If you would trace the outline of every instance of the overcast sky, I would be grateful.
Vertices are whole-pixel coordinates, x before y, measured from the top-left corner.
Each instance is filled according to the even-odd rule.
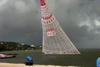
[[[46,0],[48,6],[50,10],[51,11],[52,11],[61,25],[64,30],[75,45],[76,47],[81,48],[100,48],[100,0]],[[0,41],[11,41],[23,43],[30,44],[41,44],[42,40],[42,27],[40,18],[41,18],[40,8],[40,4],[39,0],[0,0]]]

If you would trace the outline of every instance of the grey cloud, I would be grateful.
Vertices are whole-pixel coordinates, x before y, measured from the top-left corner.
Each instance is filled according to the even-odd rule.
[[[40,19],[39,14],[40,16],[39,12],[40,13],[38,9],[35,8],[36,6],[37,5],[33,4],[35,1],[30,2],[32,1],[22,0],[18,0],[12,1],[14,0],[9,0],[9,3],[6,4],[7,8],[3,11],[0,12],[0,20],[1,18],[0,23],[0,40],[7,41],[11,41],[24,42],[30,44],[34,43],[33,42],[37,44],[38,44],[37,41],[41,41],[42,34],[40,33],[42,33],[41,30],[42,27],[41,26]],[[16,10],[16,8],[17,4],[15,7],[15,3],[17,2],[21,2],[20,1],[26,4],[23,5],[23,7],[26,6],[24,7],[28,6],[27,7],[29,6],[29,10],[26,12],[22,11],[24,12],[20,12],[20,10]],[[26,10],[28,8],[22,8],[22,10]],[[21,8],[19,7],[18,7],[19,9]]]

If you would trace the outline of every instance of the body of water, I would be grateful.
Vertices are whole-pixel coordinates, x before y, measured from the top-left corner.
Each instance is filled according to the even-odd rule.
[[[16,58],[6,59],[0,59],[0,62],[15,63],[25,63],[25,60],[27,56],[32,56],[35,62],[35,64],[44,65],[53,65],[68,66],[74,66],[89,67],[96,67],[96,61],[99,56],[100,58],[100,50],[98,49],[92,49],[88,50],[80,50],[81,54],[79,55],[46,55],[41,52],[41,50],[37,50],[25,51],[10,51],[0,52],[1,53],[12,53],[17,54]]]

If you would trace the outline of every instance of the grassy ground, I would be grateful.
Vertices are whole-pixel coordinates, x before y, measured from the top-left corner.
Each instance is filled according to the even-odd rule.
[[[44,65],[42,64],[49,65],[59,65],[66,66],[64,65],[69,66],[74,66],[89,67],[96,67],[96,61],[97,59],[100,55],[100,49],[92,49],[88,50],[80,50],[81,54],[82,55],[46,55],[42,54],[41,50],[27,51],[10,51],[6,52],[8,51],[4,52],[0,52],[3,53],[14,53],[18,54],[16,58],[8,59],[0,59],[0,62],[4,62],[15,63],[24,63],[25,61],[26,56],[32,56],[34,58],[35,62],[35,64],[39,64]]]

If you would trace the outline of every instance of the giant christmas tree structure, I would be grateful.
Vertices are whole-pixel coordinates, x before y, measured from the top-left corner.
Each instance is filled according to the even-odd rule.
[[[43,53],[48,54],[80,54],[80,53],[73,44],[70,40],[66,34],[62,29],[58,22],[53,14],[54,13],[51,13],[48,9],[47,4],[46,6],[45,0],[40,0],[41,6],[41,19],[43,30],[43,51],[42,49]]]

